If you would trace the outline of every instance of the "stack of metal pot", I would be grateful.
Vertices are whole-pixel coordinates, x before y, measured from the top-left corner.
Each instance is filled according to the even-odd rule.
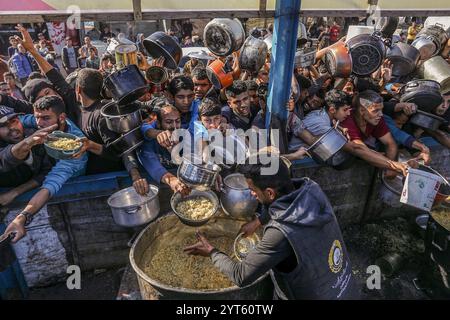
[[[112,144],[115,149],[120,151],[120,156],[131,152],[137,148],[143,143],[144,139],[140,129],[142,122],[142,117],[140,104],[135,101],[147,92],[148,86],[144,77],[141,72],[135,64],[130,64],[114,72],[105,79],[104,86],[109,93],[113,100],[101,109],[102,116],[106,119],[107,127],[112,131],[120,135]]]

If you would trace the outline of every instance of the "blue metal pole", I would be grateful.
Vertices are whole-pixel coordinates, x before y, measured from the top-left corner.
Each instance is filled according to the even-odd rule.
[[[288,113],[286,106],[289,98],[294,65],[294,59],[297,41],[297,34],[299,22],[299,16],[301,0],[277,0],[276,4],[271,61],[269,87],[269,92],[267,104],[266,120],[266,126],[269,130],[268,137],[268,142],[272,145],[279,145],[281,153],[286,153],[288,146],[286,132],[287,117]],[[270,131],[277,128],[280,132],[280,142],[270,141]]]

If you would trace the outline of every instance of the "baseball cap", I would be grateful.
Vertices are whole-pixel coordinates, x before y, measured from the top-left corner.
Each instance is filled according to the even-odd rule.
[[[6,125],[9,120],[17,116],[18,116],[18,114],[14,112],[15,111],[11,108],[1,105],[0,106],[0,127]]]

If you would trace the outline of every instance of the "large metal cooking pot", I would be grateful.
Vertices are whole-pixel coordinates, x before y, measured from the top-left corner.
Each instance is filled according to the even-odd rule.
[[[246,40],[243,45],[240,51],[239,60],[239,65],[242,70],[246,70],[251,72],[255,72],[259,71],[264,64],[267,56],[268,50],[266,43],[264,41],[254,37],[250,35]]]
[[[313,144],[307,149],[308,154],[314,159],[319,162],[326,162],[341,149],[348,141],[346,137],[336,128],[332,127],[324,134]]]
[[[235,173],[224,178],[223,185],[220,196],[221,206],[225,213],[235,218],[242,219],[250,219],[253,217],[258,205],[257,199],[252,195],[245,178],[243,174]]]
[[[422,29],[417,35],[415,39],[412,44],[415,47],[420,51],[422,61],[423,60],[427,60],[432,57],[438,55],[447,41],[448,37],[444,29],[437,25],[432,25]]]
[[[245,32],[241,23],[238,19],[216,18],[212,20],[205,26],[203,38],[206,46],[214,55],[225,57],[239,50],[243,45],[245,38]]]
[[[144,142],[144,138],[141,132],[140,127],[141,126],[139,126],[134,129],[122,135],[114,141],[111,144],[113,148],[119,151],[119,157],[131,152],[140,146]]]
[[[104,84],[105,88],[109,91],[113,99],[120,105],[126,105],[136,100],[146,93],[148,86],[144,77],[141,72],[136,65],[132,64],[125,67],[112,73],[105,79]]]
[[[419,67],[418,71],[420,76],[424,79],[435,80],[440,84],[441,88],[441,93],[444,94],[450,92],[450,66],[443,57],[439,56],[435,56],[423,62],[423,64]]]
[[[444,203],[439,206],[434,207],[432,210],[428,221],[425,239],[425,251],[427,256],[431,254],[433,261],[442,266],[447,272],[450,272],[450,230],[446,228],[442,225],[433,217],[433,213],[440,211],[447,212],[450,216],[450,203]]]
[[[192,227],[186,226],[179,221],[175,215],[169,215],[160,218],[154,222],[150,223],[139,235],[131,248],[129,257],[132,268],[136,272],[141,295],[144,300],[157,299],[168,299],[172,300],[177,299],[183,300],[206,299],[233,300],[250,300],[273,299],[273,286],[268,273],[262,276],[249,285],[241,287],[233,286],[229,288],[210,290],[200,290],[171,286],[155,279],[146,274],[145,270],[148,263],[147,255],[151,246],[167,233],[173,232],[173,230],[181,234],[192,234]],[[220,235],[224,234],[234,238],[238,233],[242,223],[228,217],[215,217],[212,222],[204,226],[199,229],[209,235]]]
[[[392,74],[395,76],[404,76],[409,74],[414,71],[416,65],[420,58],[420,52],[414,47],[408,44],[399,42],[391,47],[388,51],[386,56],[393,64]]]
[[[142,124],[142,116],[140,106],[139,104],[135,103],[125,106],[119,107],[116,102],[112,101],[101,108],[101,114],[106,120],[107,127],[112,131],[118,133],[125,133],[130,131],[134,129]]]
[[[158,215],[160,211],[160,207],[158,195],[159,189],[157,186],[149,184],[149,188],[150,190],[148,194],[143,196],[138,194],[132,186],[121,190],[113,194],[108,198],[107,202],[111,209],[115,223],[121,226],[128,227],[135,227],[143,225],[155,219]]]
[[[323,61],[328,72],[332,77],[345,78],[349,77],[352,72],[352,58],[349,52],[347,47],[343,46],[337,46],[339,47],[334,47],[327,51],[324,57],[323,56]]]
[[[182,162],[178,168],[177,175],[179,179],[191,187],[200,190],[207,190],[213,187],[217,177],[217,175],[221,170],[219,166],[215,164],[204,164],[202,160],[199,157],[194,156],[190,159],[184,158]]]
[[[402,95],[400,101],[403,102],[408,102],[415,103],[422,111],[429,112],[433,112],[435,108],[441,104],[443,99],[440,93],[440,85],[438,82],[431,80],[414,80],[409,82],[404,86],[402,88]]]
[[[445,119],[435,115],[418,110],[409,120],[409,122],[422,128],[427,129],[434,131],[436,130],[447,121]]]
[[[385,53],[386,49],[384,44],[379,35],[375,33],[373,35],[365,34],[358,35],[346,41],[346,46],[348,47],[352,60],[352,71],[355,75],[363,77],[371,74],[377,70],[381,65],[385,57]]]
[[[178,44],[175,39],[161,31],[159,31],[150,35],[150,36],[143,40],[143,44],[149,55],[156,59],[160,57],[164,57],[164,67],[174,70],[177,69],[179,63],[182,57],[182,49]]]

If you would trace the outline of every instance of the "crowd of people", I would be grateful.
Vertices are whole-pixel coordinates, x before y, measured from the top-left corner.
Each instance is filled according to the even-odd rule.
[[[270,51],[263,68],[252,73],[240,71],[237,55],[221,58],[232,72],[235,81],[229,86],[220,90],[213,85],[206,68],[211,61],[191,58],[182,69],[168,70],[169,78],[165,83],[156,85],[150,81],[150,76],[142,69],[148,82],[148,91],[138,100],[147,117],[140,128],[146,142],[136,151],[122,156],[112,143],[119,135],[108,128],[99,110],[108,102],[102,94],[103,81],[115,68],[115,58],[108,54],[100,57],[89,36],[85,36],[83,46],[75,50],[69,37],[61,54],[63,67],[69,75],[77,71],[72,83],[68,83],[49,56],[53,50],[47,39],[33,40],[25,28],[17,26],[22,35],[11,38],[9,70],[3,74],[4,82],[0,82],[0,187],[10,188],[8,192],[0,194],[0,206],[6,206],[21,194],[35,188],[39,189],[15,220],[9,225],[6,232],[16,232],[15,242],[25,235],[25,227],[48,200],[57,193],[69,179],[82,175],[127,170],[138,194],[148,193],[148,182],[168,185],[172,191],[188,194],[191,189],[175,174],[177,164],[172,161],[172,151],[180,141],[174,139],[173,132],[177,129],[185,129],[204,144],[211,143],[210,130],[218,130],[225,136],[234,135],[237,130],[266,130],[266,121],[270,67]],[[423,130],[407,123],[408,118],[419,110],[416,104],[399,102],[399,97],[391,90],[392,84],[400,82],[392,74],[392,64],[386,60],[372,76],[366,77],[333,78],[318,67],[327,48],[345,45],[341,28],[335,23],[322,30],[311,25],[307,29],[318,34],[322,49],[317,52],[315,64],[307,68],[295,67],[292,77],[291,94],[285,105],[288,113],[286,131],[289,143],[288,150],[280,154],[292,162],[307,157],[307,148],[332,127],[338,125],[348,138],[344,151],[386,172],[386,176],[406,175],[408,164],[397,161],[399,148],[406,148],[419,160],[429,164],[433,155],[420,138],[428,135],[449,149],[450,145],[448,122],[436,131]],[[254,190],[264,191],[257,198],[270,203],[295,189],[293,184],[286,184],[289,176],[283,164],[278,175],[266,179],[253,166],[239,169],[254,182]],[[48,133],[58,130],[76,135],[84,142],[82,148],[71,160],[55,160],[47,155],[43,146]],[[192,253],[209,254],[240,284],[250,283],[255,273],[246,269],[244,273],[233,273],[220,253],[212,251],[204,237],[200,236],[201,244],[187,250]],[[192,35],[192,30],[185,26],[186,32],[180,39],[172,28],[166,33],[185,46],[201,45],[201,38]],[[450,92],[443,92],[441,104],[432,112],[450,121]],[[274,28],[270,27],[253,35],[263,39],[270,38]],[[287,255],[269,261],[272,267],[292,255]],[[450,40],[441,54],[449,62]],[[154,58],[149,65],[164,66],[164,60]],[[301,247],[315,255],[321,247]],[[316,184],[307,182],[311,192],[318,192]],[[318,196],[317,201],[322,203],[332,212],[327,201]],[[334,226],[329,230],[340,239],[339,230]],[[256,220],[248,229],[255,228],[265,221]],[[263,193],[267,190],[283,190],[278,194]],[[146,61],[145,47],[137,45]],[[281,235],[273,232],[271,240],[276,241]],[[292,199],[284,199],[283,208],[287,207]],[[279,242],[279,246],[290,246],[287,242]],[[107,29],[105,37],[114,35]],[[332,297],[334,293],[329,291],[325,296]],[[228,168],[222,174],[236,169]],[[275,78],[273,85],[279,85]]]

